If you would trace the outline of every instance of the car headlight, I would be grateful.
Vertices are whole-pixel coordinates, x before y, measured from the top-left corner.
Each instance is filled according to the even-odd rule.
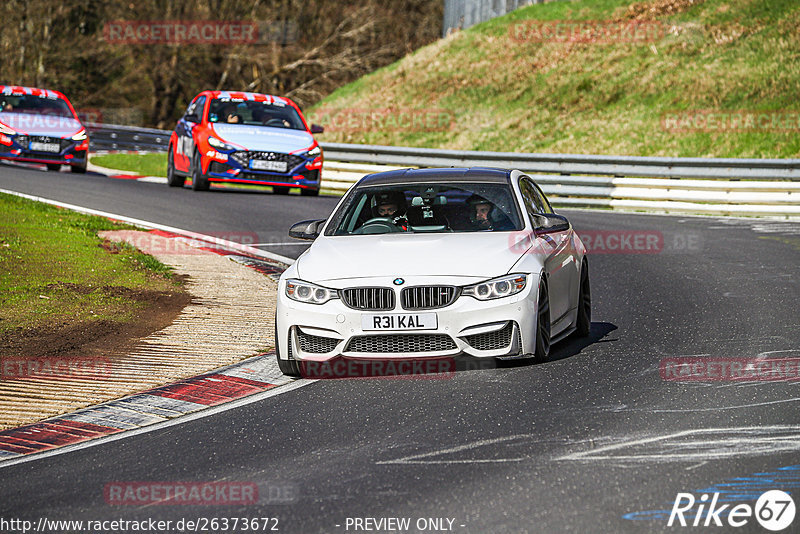
[[[300,302],[315,304],[323,304],[332,299],[339,298],[336,290],[329,289],[312,283],[294,279],[288,279],[286,283],[286,293],[287,297]]]
[[[318,145],[313,148],[307,152],[307,156],[311,157],[315,157],[321,154],[321,147]]]
[[[15,130],[9,127],[2,123],[0,123],[0,133],[8,135],[16,135],[17,133]]]
[[[208,138],[209,145],[219,150],[223,150],[228,151],[237,149],[235,147],[224,142],[214,137],[210,136]]]
[[[485,281],[480,283],[464,287],[462,291],[463,295],[471,296],[479,300],[488,300],[506,297],[516,294],[522,291],[526,286],[528,276],[524,274],[512,274]]]
[[[87,139],[87,134],[85,129],[82,129],[70,138],[73,140],[76,141],[83,141]]]

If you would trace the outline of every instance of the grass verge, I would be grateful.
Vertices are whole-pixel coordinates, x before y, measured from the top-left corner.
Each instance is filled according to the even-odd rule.
[[[143,176],[147,176],[166,177],[167,157],[167,153],[127,154],[115,154],[91,155],[91,163],[103,167],[116,170],[131,171]]]
[[[652,0],[577,0],[531,5],[460,32],[418,50],[398,61],[337,90],[311,109],[308,120],[326,126],[323,141],[473,150],[659,156],[786,158],[800,156],[800,101],[796,98],[800,81],[800,14],[796,0]],[[616,23],[653,30],[652,38],[564,39],[565,31],[600,30]],[[750,112],[769,112],[753,124],[736,124],[725,116],[738,117]],[[672,123],[673,116],[700,119]],[[706,112],[715,115],[703,121]]]
[[[167,266],[129,246],[110,245],[97,236],[97,231],[133,228],[99,217],[86,215],[9,195],[0,193],[0,355],[11,354],[34,357],[76,349],[100,335],[114,334],[115,330],[139,322],[168,305],[172,298],[185,299],[186,293],[180,281]],[[36,354],[19,354],[27,347],[36,347]],[[37,344],[37,340],[51,340],[46,344]]]

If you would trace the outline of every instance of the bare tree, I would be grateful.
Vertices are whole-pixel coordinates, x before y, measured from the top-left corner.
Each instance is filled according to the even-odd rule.
[[[5,0],[0,7],[5,26],[0,38],[0,51],[5,59],[0,65],[0,83],[50,87],[65,92],[79,108],[131,108],[141,110],[146,125],[170,128],[192,96],[203,89],[225,88],[288,95],[304,106],[315,103],[333,90],[438,38],[441,30],[442,0],[356,0],[347,6],[331,0],[140,0],[134,3],[105,0]],[[104,37],[104,27],[111,21],[149,21],[206,20],[256,22],[262,30],[257,43],[225,44],[117,44]]]

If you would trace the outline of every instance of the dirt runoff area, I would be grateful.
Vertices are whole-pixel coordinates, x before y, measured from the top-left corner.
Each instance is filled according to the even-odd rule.
[[[57,286],[62,291],[78,294],[101,290],[106,294],[122,296],[136,303],[142,310],[134,322],[118,322],[107,320],[73,323],[64,322],[60,325],[24,329],[20,327],[15,331],[7,332],[0,336],[0,358],[18,358],[33,355],[44,358],[57,357],[67,359],[92,355],[103,355],[132,347],[138,340],[171,324],[191,301],[192,297],[189,293],[181,290],[171,291],[152,291],[116,286],[91,287],[78,284],[60,282],[49,286]]]
[[[141,320],[121,325],[106,320],[87,325],[67,325],[47,331],[29,331],[23,336],[6,335],[0,342],[0,430],[23,425],[206,372],[270,349],[274,346],[273,333],[277,283],[267,276],[216,253],[198,248],[179,239],[148,232],[124,230],[101,232],[100,236],[112,242],[126,241],[173,268],[177,276],[183,277],[185,292],[128,291],[125,296],[148,306]],[[90,290],[72,283],[71,291]]]

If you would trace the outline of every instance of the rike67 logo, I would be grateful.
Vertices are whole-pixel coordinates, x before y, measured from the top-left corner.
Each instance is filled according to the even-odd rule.
[[[778,490],[770,490],[760,495],[754,506],[744,503],[733,505],[731,503],[719,504],[720,493],[702,494],[698,500],[692,493],[678,493],[672,507],[667,526],[716,526],[741,527],[750,523],[753,517],[764,528],[771,531],[782,531],[792,524],[795,516],[795,504],[792,498],[788,493]]]

